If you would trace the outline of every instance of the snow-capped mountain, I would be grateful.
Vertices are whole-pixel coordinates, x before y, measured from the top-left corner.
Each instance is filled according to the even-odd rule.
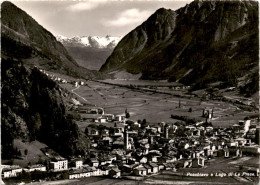
[[[123,37],[115,37],[107,35],[106,37],[94,36],[77,36],[70,38],[61,35],[57,35],[59,36],[56,36],[57,40],[61,42],[64,46],[75,47],[84,47],[103,48],[111,48],[111,49],[115,47],[121,39]]]
[[[95,70],[99,70],[100,68],[105,62],[107,58],[112,52],[115,47],[121,39],[122,37],[107,36],[103,37],[97,36],[76,36],[69,38],[65,36],[59,35],[55,38],[64,45],[70,55],[75,59],[78,64],[79,65],[88,69]]]

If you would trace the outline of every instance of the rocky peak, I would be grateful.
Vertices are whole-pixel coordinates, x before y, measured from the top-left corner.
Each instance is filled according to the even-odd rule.
[[[136,74],[142,74],[142,79],[162,79],[177,80],[183,83],[190,84],[194,82],[204,84],[212,80],[228,80],[233,82],[236,74],[229,75],[230,71],[238,73],[240,69],[239,75],[245,74],[245,63],[257,65],[259,61],[251,54],[258,51],[258,3],[254,1],[195,1],[175,11],[160,8],[143,23],[123,38],[119,43],[104,65],[99,69],[103,72],[125,71]],[[225,66],[228,70],[222,71],[225,68],[219,66]],[[231,47],[232,43],[236,44]]]
[[[65,47],[86,47],[102,49],[107,48],[111,49],[115,47],[119,41],[120,41],[121,37],[115,37],[108,35],[104,37],[100,36],[77,36],[69,38],[59,35],[55,37],[57,38],[57,40],[62,43]]]
[[[159,33],[160,34],[156,35],[157,39],[164,39],[173,31],[175,24],[175,19],[177,15],[174,11],[170,9],[160,8],[152,15],[148,18],[146,22],[143,23],[143,27],[145,31],[147,31],[148,34],[155,30],[155,31]]]

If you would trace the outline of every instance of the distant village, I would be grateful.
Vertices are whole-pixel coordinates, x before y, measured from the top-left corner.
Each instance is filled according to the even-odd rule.
[[[70,80],[70,81],[64,78],[55,76],[55,75],[47,73],[45,70],[39,69],[42,73],[49,77],[50,79],[59,83],[65,83],[63,84],[69,83],[73,84],[75,87],[79,87],[79,85],[83,85],[85,84],[84,80]]]
[[[131,120],[131,116],[127,109],[121,115],[106,114],[103,108],[96,107],[82,110],[79,106],[78,110],[81,114],[81,120],[90,123],[85,130],[86,137],[91,141],[89,148],[86,152],[85,156],[78,156],[74,158],[67,159],[60,156],[51,149],[43,150],[44,154],[50,158],[50,162],[45,164],[36,164],[23,168],[11,165],[2,165],[2,178],[5,179],[19,176],[20,173],[31,173],[35,171],[48,172],[46,171],[61,172],[67,172],[67,179],[75,179],[96,176],[107,176],[111,178],[121,178],[126,177],[130,179],[138,177],[146,177],[158,174],[163,170],[176,171],[182,168],[203,168],[207,162],[215,158],[239,158],[243,156],[259,156],[260,152],[259,144],[260,136],[260,128],[257,120],[244,119],[240,121],[228,128],[217,128],[213,127],[210,121],[214,116],[214,110],[210,109],[203,109],[201,115],[207,121],[191,123],[183,122],[150,124],[145,120]],[[259,168],[244,168],[245,172],[249,172],[259,176]],[[62,83],[67,83],[66,79],[61,79],[51,76],[55,80],[59,81]],[[74,86],[84,85],[84,82],[74,82]],[[113,126],[106,126],[108,124]]]

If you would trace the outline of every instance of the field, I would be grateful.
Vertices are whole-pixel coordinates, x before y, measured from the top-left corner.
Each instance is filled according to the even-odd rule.
[[[82,103],[88,103],[98,107],[103,107],[106,113],[117,114],[123,114],[126,108],[130,112],[131,120],[145,119],[149,122],[154,124],[162,122],[172,123],[176,121],[171,118],[171,114],[178,115],[187,116],[191,118],[196,118],[204,121],[206,118],[201,117],[203,108],[214,108],[214,117],[211,121],[214,126],[230,126],[247,116],[257,114],[257,112],[250,112],[244,111],[233,105],[225,102],[209,100],[203,101],[199,98],[194,97],[190,98],[182,98],[172,95],[141,90],[131,89],[124,87],[119,87],[112,84],[105,84],[97,82],[88,81],[87,84],[76,89],[70,84],[61,84],[61,86],[71,91],[71,90],[78,95],[78,100],[82,101]],[[191,107],[192,112],[188,112]],[[179,101],[181,106],[179,108]]]
[[[47,158],[44,154],[40,149],[48,146],[38,141],[28,142],[22,142],[21,140],[17,139],[15,139],[14,142],[14,147],[18,147],[16,148],[21,151],[21,157],[14,159],[14,164],[16,164],[22,167],[26,167],[28,164],[29,163],[34,164],[38,162],[40,158],[42,160],[47,159]],[[27,154],[26,156],[25,150],[27,150]]]
[[[203,183],[209,184],[213,183],[214,184],[256,184],[253,182],[257,182],[258,178],[256,177],[243,177],[235,176],[234,174],[229,176],[225,176],[222,174],[228,174],[231,172],[235,173],[234,172],[242,174],[242,170],[238,167],[242,164],[244,169],[247,165],[248,161],[254,162],[259,164],[258,157],[245,157],[241,158],[230,158],[226,159],[222,158],[216,158],[205,164],[205,167],[201,168],[184,168],[177,171],[178,172],[165,171],[161,174],[147,179],[145,182],[153,182],[164,181],[168,182],[172,181],[173,182],[180,181],[180,185],[181,184],[185,182],[188,184],[196,184],[197,181],[201,184],[205,184]],[[213,174],[213,176],[203,177],[185,176],[189,173],[194,173]]]
[[[238,165],[241,166],[248,167],[252,167],[256,168],[259,167],[260,164],[259,157],[243,157],[238,160],[232,161],[228,163],[232,164],[238,166]]]
[[[70,183],[70,185],[86,185],[84,184],[93,185],[122,185],[122,184],[126,185],[131,184],[131,185],[135,184],[135,181],[131,180],[117,179],[112,179],[104,177],[89,177],[91,178],[86,178],[81,180],[78,182]]]
[[[175,82],[158,81],[154,81],[140,80],[114,80],[106,79],[108,80],[103,80],[100,82],[105,82],[110,84],[127,85],[132,85],[145,87],[143,86],[163,87],[176,86],[181,85],[182,84]]]

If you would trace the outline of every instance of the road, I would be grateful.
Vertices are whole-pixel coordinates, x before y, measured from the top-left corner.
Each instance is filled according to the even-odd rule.
[[[73,92],[81,87],[79,86],[77,87],[76,88],[71,90],[71,92],[78,96],[79,97],[89,104],[93,104],[87,100],[86,99],[75,92]]]

